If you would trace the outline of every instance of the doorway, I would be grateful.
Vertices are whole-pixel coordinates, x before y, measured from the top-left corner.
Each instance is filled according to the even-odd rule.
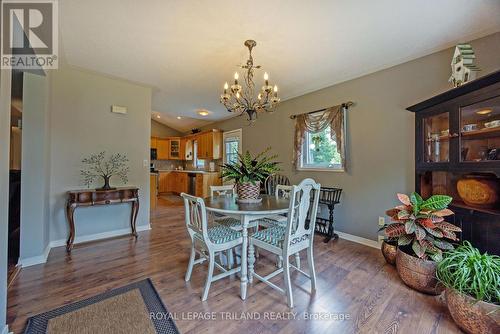
[[[14,280],[20,268],[18,265],[20,254],[20,237],[21,199],[21,171],[22,167],[21,163],[22,151],[22,122],[23,100],[23,72],[14,70],[13,69],[11,83],[11,101],[10,140],[9,163],[9,199],[8,222],[8,286]]]

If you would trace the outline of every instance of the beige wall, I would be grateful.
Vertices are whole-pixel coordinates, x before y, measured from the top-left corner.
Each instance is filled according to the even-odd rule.
[[[320,90],[283,102],[275,113],[261,115],[255,125],[248,126],[243,116],[215,124],[211,124],[209,128],[219,128],[225,131],[243,128],[243,149],[258,152],[270,145],[282,161],[283,172],[295,183],[310,176],[325,186],[337,186],[344,189],[342,202],[336,209],[336,227],[340,231],[373,240],[377,239],[377,224],[378,216],[384,216],[384,211],[393,205],[396,192],[411,192],[414,188],[414,115],[405,110],[406,107],[451,88],[447,81],[450,75],[450,66],[453,50],[452,48],[384,70]],[[296,172],[292,170],[292,150],[294,122],[288,117],[293,114],[307,112],[342,103],[351,99],[357,104],[348,111],[347,120],[347,172]],[[478,64],[482,69],[479,75],[484,75],[500,68],[500,32],[471,42],[476,53]],[[308,70],[304,66],[300,70]],[[315,64],[304,64],[310,66]]]
[[[184,135],[180,132],[163,124],[156,121],[152,119],[151,122],[151,136],[158,137],[180,136]]]
[[[21,206],[20,263],[24,265],[48,251],[50,222],[49,192],[50,182],[50,109],[49,105],[50,73],[46,75],[38,75],[24,72],[23,87],[23,125],[22,136],[23,136],[21,153],[22,157],[21,181]]]
[[[128,155],[130,171],[128,184],[140,187],[140,209],[137,221],[137,226],[149,224],[149,146],[151,122],[151,89],[125,81],[111,78],[68,67],[53,71],[51,86],[51,199],[51,218],[50,235],[52,241],[67,238],[67,223],[64,211],[67,190],[84,188],[80,177],[81,159],[89,154],[104,151],[108,154],[118,152]],[[77,209],[75,214],[77,237],[129,228],[130,205],[116,205]],[[109,108],[114,104],[128,107],[128,113],[124,115],[111,113]],[[120,180],[112,178],[112,185],[120,185]]]

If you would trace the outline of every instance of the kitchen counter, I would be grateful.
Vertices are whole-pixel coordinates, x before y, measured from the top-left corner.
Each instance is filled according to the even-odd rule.
[[[173,172],[190,173],[208,174],[216,173],[214,174],[218,174],[220,172],[216,171],[212,172],[211,171],[197,170],[167,170],[159,169],[158,172]]]

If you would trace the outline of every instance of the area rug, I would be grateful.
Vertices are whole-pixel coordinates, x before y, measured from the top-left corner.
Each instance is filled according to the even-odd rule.
[[[29,318],[24,334],[37,334],[41,333],[56,334],[65,333],[79,334],[102,333],[121,333],[126,334],[130,333],[159,334],[178,334],[179,332],[175,324],[169,315],[168,311],[159,296],[150,279],[144,280],[97,295],[93,297],[52,310]]]

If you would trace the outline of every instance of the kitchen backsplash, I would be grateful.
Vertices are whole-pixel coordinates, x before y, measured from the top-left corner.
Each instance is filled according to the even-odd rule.
[[[183,166],[184,162],[183,161],[175,160],[154,160],[153,162],[156,170],[171,170],[176,169],[181,166]]]
[[[186,170],[192,170],[196,169],[205,170],[209,170],[210,166],[210,162],[214,162],[215,171],[219,171],[222,160],[219,159],[215,160],[205,160],[203,169],[199,167],[197,168],[193,165],[193,161],[166,160],[156,160],[152,161],[154,164],[156,170],[172,170],[181,167]]]

